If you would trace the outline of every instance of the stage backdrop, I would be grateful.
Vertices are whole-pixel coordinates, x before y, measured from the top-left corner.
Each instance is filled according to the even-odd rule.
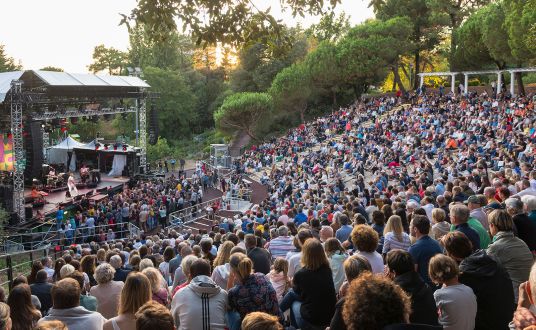
[[[0,134],[1,143],[0,144],[0,171],[13,171],[13,140],[11,135],[5,134]]]

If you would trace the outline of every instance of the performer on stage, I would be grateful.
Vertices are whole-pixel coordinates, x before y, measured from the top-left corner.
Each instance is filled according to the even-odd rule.
[[[73,198],[78,195],[78,191],[76,187],[74,176],[72,172],[70,172],[69,175],[68,179],[67,184],[71,198]]]
[[[80,169],[80,174],[81,180],[84,184],[89,178],[89,172],[90,170],[84,163]]]

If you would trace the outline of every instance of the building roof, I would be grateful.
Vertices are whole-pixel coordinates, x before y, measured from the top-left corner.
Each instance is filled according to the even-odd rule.
[[[11,82],[14,80],[23,80],[23,90],[29,90],[37,88],[53,96],[79,96],[102,95],[113,97],[127,96],[140,89],[144,89],[150,87],[147,83],[138,77],[124,76],[112,76],[88,74],[82,74],[35,70],[17,71],[0,73],[0,104],[4,101],[11,88]]]

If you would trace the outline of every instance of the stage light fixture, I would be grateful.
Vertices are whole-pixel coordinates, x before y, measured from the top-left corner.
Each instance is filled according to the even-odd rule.
[[[104,146],[104,150],[108,150],[109,146],[109,144],[105,144]]]
[[[127,145],[123,144],[122,147],[123,151],[127,151]]]

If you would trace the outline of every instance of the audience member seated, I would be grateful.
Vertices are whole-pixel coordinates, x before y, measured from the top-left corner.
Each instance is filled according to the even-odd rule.
[[[227,292],[216,284],[210,277],[211,267],[209,263],[203,259],[197,259],[192,264],[190,268],[190,284],[178,292],[173,298],[171,305],[171,311],[175,324],[176,329],[224,329],[226,323],[225,319],[228,303]]]
[[[415,264],[410,254],[406,251],[394,249],[390,251],[386,257],[386,275],[390,278],[405,291],[411,300],[411,313],[409,319],[410,323],[426,324],[431,325],[438,325],[437,311],[435,307],[435,303],[433,293],[433,289],[426,284],[415,270]]]
[[[514,299],[514,293],[512,289],[512,282],[507,272],[501,264],[495,259],[487,255],[485,250],[478,250],[472,253],[472,246],[470,241],[463,233],[455,231],[449,233],[443,237],[443,242],[447,255],[454,259],[459,265],[460,271],[459,282],[471,288],[476,296],[477,300],[477,311],[475,323],[475,329],[495,329],[500,330],[507,329],[510,321],[515,304]]]
[[[52,289],[52,295],[53,307],[49,310],[49,314],[41,319],[39,322],[46,321],[58,320],[62,322],[67,326],[69,330],[101,330],[106,320],[99,312],[92,312],[80,306],[80,299],[81,291],[80,286],[76,280],[70,278],[66,278],[57,282]]]
[[[152,294],[149,279],[143,274],[139,272],[135,272],[128,275],[120,295],[119,301],[118,316],[109,319],[104,323],[103,330],[124,330],[135,329],[136,325],[135,314],[146,302],[151,301]]]

